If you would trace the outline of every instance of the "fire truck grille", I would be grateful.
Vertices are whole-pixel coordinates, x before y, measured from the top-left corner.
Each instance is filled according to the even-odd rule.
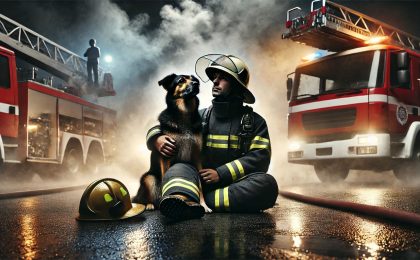
[[[354,124],[356,117],[356,108],[351,108],[347,109],[344,109],[328,111],[308,113],[302,115],[303,127],[307,130],[318,130],[323,129],[345,127],[350,126]]]
[[[351,139],[353,138],[355,134],[353,133],[338,133],[334,134],[318,136],[313,136],[307,137],[304,139],[306,143],[322,143],[326,142],[342,140]]]

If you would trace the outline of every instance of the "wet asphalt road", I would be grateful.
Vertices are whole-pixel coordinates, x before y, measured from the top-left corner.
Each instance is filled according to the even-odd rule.
[[[202,219],[173,223],[161,216],[159,212],[147,212],[137,217],[123,221],[82,223],[73,219],[77,214],[79,201],[83,190],[62,193],[23,198],[0,200],[0,259],[34,258],[38,259],[55,258],[86,259],[156,258],[167,259],[187,258],[191,259],[222,258],[236,259],[241,258],[308,258],[313,259],[330,257],[347,258],[386,258],[420,259],[420,229],[376,219],[367,219],[348,213],[304,204],[279,197],[276,207],[260,214],[208,214]],[[317,183],[281,188],[302,194],[319,196],[399,209],[420,213],[419,192],[418,187],[408,187],[392,184],[365,184],[349,183],[330,187]]]

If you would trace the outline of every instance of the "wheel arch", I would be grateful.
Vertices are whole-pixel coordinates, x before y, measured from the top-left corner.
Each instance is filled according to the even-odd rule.
[[[99,147],[101,150],[101,154],[104,159],[105,159],[104,149],[103,142],[102,140],[97,138],[91,137],[85,137],[85,147],[87,147],[84,152],[84,161],[86,162],[88,156],[92,149]]]
[[[103,146],[101,142],[97,140],[92,140],[89,145],[89,148],[87,150],[87,156],[91,153],[93,149],[98,148],[101,150],[101,154],[104,158],[104,151]]]
[[[81,149],[83,154],[86,153],[83,151],[85,151],[83,143],[80,137],[75,135],[69,134],[64,134],[63,136],[61,145],[60,150],[60,163],[63,163],[63,160],[68,147],[72,146],[73,145],[77,145]],[[85,162],[85,158],[83,155],[83,162]]]
[[[5,158],[4,144],[3,143],[2,137],[0,134],[0,163],[4,162]]]
[[[403,157],[406,158],[411,158],[413,154],[415,146],[420,144],[420,122],[413,122],[410,126],[404,139],[404,148]]]

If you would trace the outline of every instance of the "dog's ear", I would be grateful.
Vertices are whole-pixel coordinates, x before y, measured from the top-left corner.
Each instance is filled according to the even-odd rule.
[[[163,86],[167,91],[168,89],[169,88],[171,84],[177,76],[176,74],[171,74],[169,75],[168,75],[164,78],[159,81],[158,82],[159,86]]]

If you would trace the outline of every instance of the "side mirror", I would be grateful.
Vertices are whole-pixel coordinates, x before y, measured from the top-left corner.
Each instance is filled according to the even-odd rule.
[[[399,52],[397,55],[397,65],[399,70],[407,70],[409,66],[409,60],[408,53],[406,52]]]
[[[291,93],[293,85],[293,79],[291,78],[287,78],[287,100],[289,101],[291,97]]]
[[[409,70],[398,70],[397,73],[397,80],[399,85],[403,87],[408,87],[410,82],[410,75]]]

